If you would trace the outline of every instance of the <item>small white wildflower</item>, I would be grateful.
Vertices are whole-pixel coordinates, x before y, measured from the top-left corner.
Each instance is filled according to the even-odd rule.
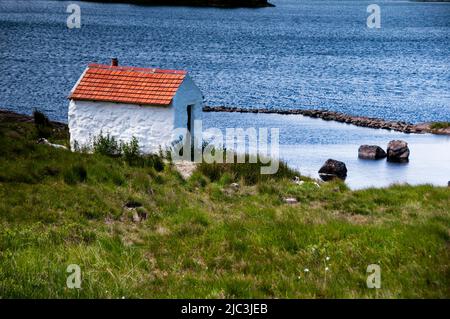
[[[325,271],[329,271],[329,267],[325,267]]]
[[[308,273],[306,272],[309,272],[309,270],[310,269],[306,268],[305,267],[304,272]]]
[[[301,276],[296,277],[300,280],[301,278]]]
[[[330,257],[328,255],[326,258],[326,261],[329,261],[330,259]]]
[[[122,296],[122,299],[125,299],[125,296]]]

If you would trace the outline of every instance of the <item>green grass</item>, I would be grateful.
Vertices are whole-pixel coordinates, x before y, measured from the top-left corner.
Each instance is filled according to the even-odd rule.
[[[396,185],[385,189],[349,190],[344,184],[337,182],[322,184],[319,189],[307,178],[302,186],[292,183],[291,176],[296,173],[283,166],[278,176],[260,178],[257,167],[246,165],[202,165],[188,181],[184,181],[171,165],[152,160],[131,166],[126,160],[97,154],[74,153],[35,143],[37,132],[32,124],[2,122],[0,130],[0,298],[26,297],[37,298],[195,298],[354,298],[450,298],[450,189],[445,187]],[[382,289],[366,288],[366,267],[373,263],[381,265]],[[78,264],[82,271],[82,289],[66,288],[66,267],[71,264]],[[55,131],[48,139],[53,142],[67,144],[67,131]],[[139,223],[132,222],[133,211],[147,215],[147,219]],[[283,197],[296,197],[300,203],[294,205],[284,204]],[[237,190],[229,186],[233,181],[241,184]]]
[[[450,127],[450,122],[435,122],[430,125],[431,130],[432,129],[444,129]]]
[[[221,182],[221,184],[226,184],[235,181],[241,181],[248,185],[252,185],[275,179],[292,178],[299,175],[299,173],[289,168],[284,162],[280,161],[278,169],[275,177],[270,174],[261,174],[261,166],[269,166],[270,163],[263,165],[258,161],[255,163],[251,163],[249,155],[244,156],[246,162],[242,163],[238,162],[236,154],[234,157],[234,163],[212,163],[210,164],[205,162],[199,163],[197,168],[199,173],[204,176],[209,178],[210,182]]]

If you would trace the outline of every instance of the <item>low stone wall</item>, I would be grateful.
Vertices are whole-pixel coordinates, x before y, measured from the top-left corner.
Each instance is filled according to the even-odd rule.
[[[382,119],[362,116],[353,116],[337,112],[325,110],[310,110],[298,109],[294,110],[268,109],[248,109],[244,108],[219,106],[215,107],[205,106],[203,109],[204,112],[229,112],[252,113],[265,113],[288,114],[294,114],[306,116],[314,118],[319,118],[328,121],[335,121],[343,123],[352,124],[358,126],[379,129],[384,129],[397,131],[405,133],[424,133],[445,134],[450,135],[450,131],[448,129],[442,130],[432,130],[429,123],[414,124],[401,121],[387,121]]]

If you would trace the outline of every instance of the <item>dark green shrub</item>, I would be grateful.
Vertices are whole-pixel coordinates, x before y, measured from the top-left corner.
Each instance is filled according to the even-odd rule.
[[[39,138],[47,138],[51,136],[53,129],[51,122],[45,114],[41,112],[36,109],[33,110],[33,115],[34,123],[36,128],[37,134]]]
[[[151,157],[150,163],[151,161],[151,167],[152,167],[158,172],[160,172],[164,170],[164,165],[165,167],[163,160],[160,156],[156,155],[149,155],[150,159]]]
[[[227,185],[233,183],[235,179],[233,175],[235,174],[231,174],[227,172],[223,174],[220,179],[219,182],[221,185]]]
[[[47,116],[42,112],[36,109],[33,110],[33,115],[34,123],[37,125],[50,126],[51,124]]]
[[[87,179],[87,171],[85,167],[82,165],[78,164],[73,166],[73,171],[74,173],[77,177],[80,182],[85,182]]]
[[[121,149],[122,155],[125,161],[131,166],[148,167],[153,167],[158,173],[164,169],[164,163],[161,156],[156,154],[141,154],[139,146],[138,141],[134,136],[129,143],[121,143]]]
[[[134,136],[131,141],[127,143],[125,142],[118,142],[113,136],[101,134],[94,139],[93,144],[93,149],[94,153],[116,158],[121,157],[129,166],[144,167],[152,167],[158,172],[164,170],[164,164],[163,159],[160,155],[154,154],[141,154],[139,144],[137,139]]]
[[[124,159],[130,166],[137,165],[140,161],[141,157],[139,149],[138,140],[133,136],[131,141],[128,143],[121,143],[121,152]]]
[[[107,156],[115,157],[119,157],[121,154],[121,148],[119,144],[116,139],[108,134],[105,136],[103,136],[102,133],[100,135],[94,138],[93,145],[93,149],[94,153],[95,153]]]

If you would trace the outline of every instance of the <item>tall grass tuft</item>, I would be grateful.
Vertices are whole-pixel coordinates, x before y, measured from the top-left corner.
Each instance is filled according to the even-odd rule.
[[[260,158],[258,158],[257,163],[249,163],[250,156],[246,154],[244,163],[237,163],[237,155],[235,154],[233,163],[207,163],[203,162],[198,165],[197,170],[207,177],[213,182],[220,181],[225,174],[227,180],[242,180],[249,185],[253,185],[266,180],[273,179],[292,178],[295,176],[300,176],[300,173],[288,167],[285,162],[280,161],[278,171],[274,174],[261,174],[261,167],[269,165],[269,164],[261,162]]]
[[[121,143],[120,147],[121,149],[122,155],[125,161],[130,165],[136,164],[140,159],[141,158],[140,153],[138,141],[134,135],[129,143]]]
[[[72,184],[74,184],[86,182],[87,178],[87,171],[86,167],[82,164],[74,164],[66,169],[64,172],[64,180],[66,184],[74,185]]]

